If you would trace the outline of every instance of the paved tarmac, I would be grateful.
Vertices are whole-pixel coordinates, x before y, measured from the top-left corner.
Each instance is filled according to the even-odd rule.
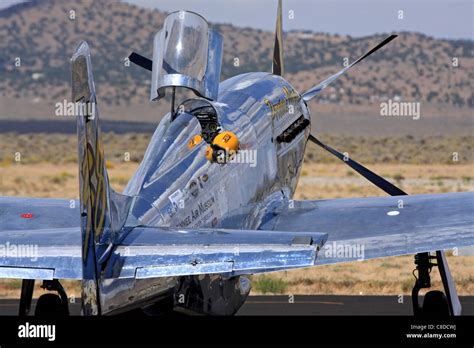
[[[244,305],[236,315],[264,315],[268,316],[285,315],[412,315],[412,308],[411,299],[408,295],[403,298],[403,303],[400,303],[401,299],[397,296],[353,296],[331,295],[304,296],[300,295],[293,298],[286,296],[253,296],[249,297]],[[18,300],[5,299],[0,301],[0,315],[16,315],[18,312]],[[465,296],[460,298],[463,309],[463,315],[474,315],[474,296]],[[70,304],[70,312],[74,315],[78,315],[80,311],[80,304]],[[35,301],[33,301],[32,314],[34,310]]]

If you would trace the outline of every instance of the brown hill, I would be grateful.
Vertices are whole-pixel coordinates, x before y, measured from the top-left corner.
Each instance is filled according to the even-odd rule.
[[[118,112],[128,112],[132,109],[139,119],[156,119],[157,111],[148,106],[150,73],[134,66],[125,67],[124,60],[132,50],[151,57],[153,35],[161,26],[166,14],[155,10],[142,8],[118,1],[68,0],[37,0],[0,11],[0,117],[52,114],[54,103],[69,98],[69,59],[79,40],[87,40],[92,48],[94,71],[100,101],[115,118],[123,118]],[[393,98],[421,102],[430,113],[469,115],[474,107],[474,42],[470,40],[449,40],[437,39],[416,33],[402,32],[396,40],[337,81],[320,96],[319,101],[327,112],[332,112],[332,105],[337,105],[341,113],[374,111],[381,101]],[[344,58],[354,59],[386,36],[381,34],[362,38],[299,31],[284,33],[286,77],[299,91],[303,91],[341,68]],[[225,42],[222,79],[248,71],[270,71],[273,33],[249,28],[241,28],[225,24],[216,24],[216,28],[223,34]],[[15,67],[16,58],[21,59],[21,66]],[[457,58],[459,66],[453,67],[453,58]],[[235,57],[239,58],[240,66],[234,66]],[[72,10],[76,18],[71,19]]]

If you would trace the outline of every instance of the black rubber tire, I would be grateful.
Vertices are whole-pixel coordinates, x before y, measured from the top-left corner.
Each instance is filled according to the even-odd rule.
[[[36,304],[35,312],[35,316],[67,316],[67,308],[62,302],[60,296],[52,293],[48,293],[40,296]]]
[[[425,295],[423,303],[423,314],[428,315],[436,315],[449,316],[449,308],[447,299],[444,293],[441,291],[433,290],[435,291],[430,291]]]

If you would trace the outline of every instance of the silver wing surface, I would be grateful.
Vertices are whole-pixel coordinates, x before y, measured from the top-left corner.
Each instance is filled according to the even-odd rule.
[[[463,246],[474,245],[474,193],[453,193],[453,194],[343,199],[295,202],[293,209],[280,209],[262,225],[259,231],[217,229],[175,230],[153,227],[134,227],[110,252],[106,276],[124,278],[144,278],[212,273],[221,273],[233,275],[273,271],[360,259],[360,253],[349,255],[339,252],[339,247],[363,247],[363,259],[409,254]],[[82,279],[81,240],[77,204],[67,200],[20,198],[0,198],[0,278],[47,279],[59,278]],[[328,234],[313,232],[328,230]],[[326,240],[325,247],[318,253]]]
[[[416,253],[474,245],[474,192],[435,194],[402,196],[306,201],[295,201],[293,208],[280,208],[260,227],[265,230],[300,231],[320,230],[328,232],[328,240],[319,254],[316,264],[328,264]]]
[[[79,215],[79,204],[76,200],[8,197],[0,197],[0,278],[41,279],[51,279],[55,278],[82,279],[81,240],[81,235]]]
[[[318,253],[328,234],[309,232],[305,233],[245,230],[207,229],[185,230],[176,230],[154,227],[136,227],[130,229],[122,240],[113,245],[102,257],[106,261],[105,276],[115,278],[145,278],[217,273],[232,275],[254,273],[310,266],[314,265]],[[9,198],[0,198],[0,278],[41,279],[82,279],[81,237],[78,202],[59,199]]]

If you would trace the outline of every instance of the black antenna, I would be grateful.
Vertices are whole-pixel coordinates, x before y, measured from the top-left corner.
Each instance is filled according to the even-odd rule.
[[[174,111],[175,107],[175,101],[176,87],[174,87],[172,88],[171,111],[171,119],[173,120],[175,119],[175,115]]]

